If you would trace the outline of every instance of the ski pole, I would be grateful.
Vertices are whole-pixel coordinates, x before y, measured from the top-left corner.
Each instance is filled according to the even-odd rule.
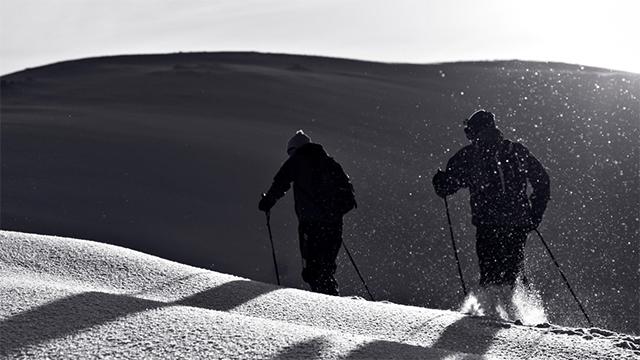
[[[454,252],[455,257],[457,264],[458,271],[461,283],[465,297],[467,296],[467,291],[462,272],[460,261],[458,256],[458,252],[455,240],[454,241],[454,236],[450,216],[447,198],[445,195],[444,200],[446,211],[447,218],[450,232],[450,235]]]
[[[280,285],[280,280],[277,262],[276,257],[273,240],[272,233],[270,225],[270,211],[266,211],[265,213],[266,215],[267,227],[271,244],[272,254],[275,270],[277,280],[277,284]]]
[[[343,239],[342,244],[348,256],[356,271],[366,290],[371,300],[371,301],[375,301],[370,291],[357,266],[354,260],[345,243]]]
[[[536,228],[535,230],[546,249],[554,263],[561,275],[570,292],[584,315],[590,327],[594,327],[584,308],[571,287],[566,277],[561,269],[559,264],[556,260],[549,247],[543,238],[540,232]]]

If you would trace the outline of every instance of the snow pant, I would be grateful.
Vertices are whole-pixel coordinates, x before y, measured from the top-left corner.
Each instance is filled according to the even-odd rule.
[[[524,262],[524,252],[527,236],[529,231],[525,228],[517,227],[508,227],[478,226],[476,234],[476,249],[479,263],[480,273],[480,287],[487,287],[493,285],[501,286],[506,285],[513,287],[519,274],[522,270]],[[522,281],[526,284],[527,280],[523,277]]]
[[[299,237],[301,253],[304,263],[302,274],[303,280],[309,284],[312,291],[332,295],[339,295],[337,283],[334,276],[337,267],[336,263],[336,259],[342,243],[342,221],[332,222],[333,223],[317,222],[300,222],[299,227]]]

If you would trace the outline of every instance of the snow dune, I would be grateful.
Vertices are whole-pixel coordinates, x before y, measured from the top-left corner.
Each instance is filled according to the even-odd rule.
[[[516,358],[558,358],[567,359],[638,358],[640,338],[596,329],[572,329],[553,326],[543,327],[519,326],[466,316],[453,311],[435,310],[352,298],[332,297],[300,290],[283,288],[180,264],[120,247],[82,240],[0,231],[0,357],[67,358],[107,357],[150,358],[327,359],[410,358],[431,359]]]

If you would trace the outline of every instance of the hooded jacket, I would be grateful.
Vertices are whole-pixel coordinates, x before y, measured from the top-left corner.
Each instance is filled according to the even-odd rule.
[[[434,179],[434,185],[440,197],[450,195],[462,188],[469,188],[472,214],[472,223],[477,226],[505,226],[528,227],[537,225],[541,220],[550,196],[550,181],[548,175],[541,164],[524,145],[504,139],[499,129],[491,129],[485,138],[462,148],[448,162],[444,176]],[[533,190],[529,198],[527,194],[527,183],[531,184]]]
[[[338,212],[332,211],[324,206],[323,201],[329,195],[320,182],[323,177],[322,172],[331,171],[336,172],[330,176],[338,176],[340,181],[350,185],[348,176],[344,172],[341,166],[331,157],[325,151],[321,145],[314,143],[308,143],[297,149],[283,164],[275,176],[272,184],[266,195],[279,200],[291,187],[291,183],[293,183],[295,210],[300,221],[315,222],[334,222],[341,221],[343,214]]]

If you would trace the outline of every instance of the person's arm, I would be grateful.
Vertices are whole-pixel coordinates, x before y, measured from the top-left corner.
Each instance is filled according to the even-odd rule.
[[[468,148],[464,148],[459,151],[449,160],[445,171],[438,170],[433,179],[433,183],[434,189],[437,195],[443,198],[456,192],[462,188],[468,187],[468,173],[470,164],[468,160],[469,156],[468,152]]]
[[[276,199],[282,198],[289,189],[294,178],[294,163],[293,158],[289,158],[282,166],[274,177],[273,182],[267,194],[268,196],[272,196]]]
[[[263,194],[258,206],[260,211],[269,211],[274,206],[278,199],[282,198],[289,189],[294,178],[295,164],[295,155],[286,160],[275,176],[271,186],[267,193]]]
[[[344,191],[350,193],[353,201],[353,208],[358,208],[357,202],[355,198],[355,190],[350,178],[339,163],[333,159],[331,161],[335,162],[336,169],[335,169],[337,173],[339,190]]]
[[[546,209],[550,196],[550,179],[546,171],[540,162],[522,145],[524,156],[524,161],[526,172],[526,176],[532,187],[533,191],[529,198],[532,208],[532,222],[534,227],[538,226],[542,220],[543,215]]]

